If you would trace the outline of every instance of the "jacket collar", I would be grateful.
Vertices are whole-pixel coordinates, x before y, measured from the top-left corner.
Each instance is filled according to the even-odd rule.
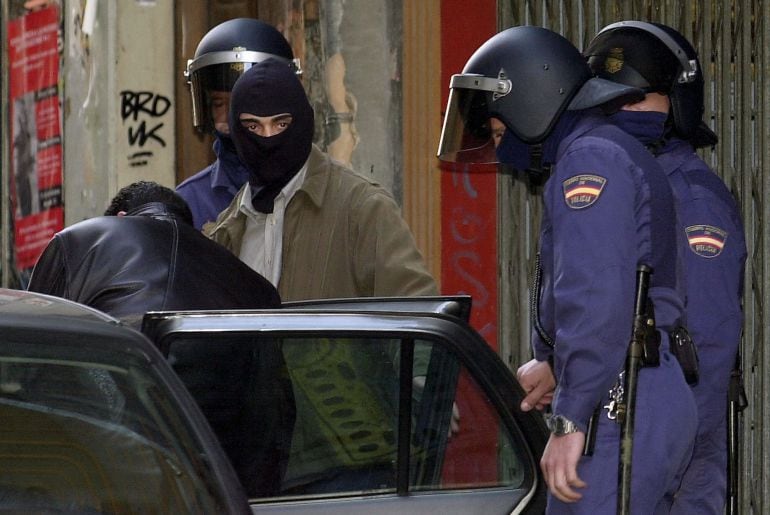
[[[240,189],[232,201],[218,216],[216,221],[206,223],[202,228],[203,233],[208,236],[213,234],[222,230],[229,234],[234,230],[242,234],[245,225],[246,215],[240,211],[240,203],[246,191],[246,182]]]
[[[303,193],[318,209],[323,205],[331,176],[327,169],[332,166],[331,159],[314,144],[308,159],[308,167],[305,179],[295,195],[295,198]],[[205,224],[204,233],[209,235],[222,230],[233,234],[242,232],[245,225],[246,215],[240,211],[240,205],[246,190],[245,183],[240,189],[231,203],[218,217],[218,221]]]
[[[160,202],[149,202],[133,209],[126,213],[126,216],[147,216],[157,219],[168,220],[175,219],[181,221],[185,221],[182,215],[164,203]]]
[[[331,159],[313,143],[308,160],[308,165],[307,174],[303,183],[297,193],[304,192],[310,199],[316,207],[320,207],[324,204],[324,199],[331,177],[327,170],[331,165]]]

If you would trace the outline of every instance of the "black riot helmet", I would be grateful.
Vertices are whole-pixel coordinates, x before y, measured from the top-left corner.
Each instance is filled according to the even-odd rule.
[[[193,123],[196,128],[207,131],[212,129],[210,92],[230,92],[236,80],[255,63],[271,58],[284,62],[301,74],[299,60],[294,58],[292,48],[282,34],[274,27],[257,19],[245,18],[236,18],[220,23],[208,31],[199,42],[193,59],[188,60],[185,76],[190,84],[193,108]]]
[[[641,88],[646,92],[654,92],[668,95],[671,103],[671,121],[675,133],[683,139],[692,141],[695,146],[714,145],[717,141],[717,137],[702,120],[704,109],[704,80],[697,54],[687,39],[674,29],[662,24],[637,21],[621,21],[607,26],[600,31],[583,53],[596,76],[624,84]]]
[[[502,31],[488,40],[477,49],[467,62],[461,74],[452,75],[450,86],[450,94],[437,156],[442,160],[481,163],[498,163],[491,137],[489,117],[497,118],[524,143],[531,145],[539,144],[549,135],[564,110],[580,110],[598,106],[619,107],[623,104],[643,99],[643,91],[594,77],[589,67],[576,47],[562,36],[550,30],[534,26],[517,26]]]

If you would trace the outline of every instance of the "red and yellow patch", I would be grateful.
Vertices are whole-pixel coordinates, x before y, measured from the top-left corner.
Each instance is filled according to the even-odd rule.
[[[692,225],[685,228],[690,249],[696,254],[702,257],[708,258],[712,258],[720,255],[725,245],[728,233],[720,228],[708,225]]]
[[[576,175],[562,182],[564,197],[567,206],[573,209],[582,209],[590,206],[596,202],[600,196],[607,182],[606,178],[597,175],[589,174]]]

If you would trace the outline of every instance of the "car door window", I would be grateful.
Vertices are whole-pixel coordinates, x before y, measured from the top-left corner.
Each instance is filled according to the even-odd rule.
[[[283,340],[283,350],[293,387],[297,416],[291,444],[291,451],[282,493],[290,495],[370,491],[394,491],[396,486],[397,433],[399,390],[399,340],[352,338],[321,338],[293,339]]]
[[[414,408],[416,414],[412,440],[417,442],[421,452],[411,460],[410,489],[414,491],[426,490],[501,487],[520,487],[526,479],[524,464],[526,460],[511,435],[501,422],[497,410],[458,357],[441,346],[418,340],[415,344],[415,376],[420,373],[420,357],[430,356],[426,372],[425,391],[415,388],[417,404]]]
[[[518,488],[523,485],[530,462],[524,444],[502,423],[497,410],[463,362],[438,341],[382,336],[318,336],[275,338],[233,334],[218,338],[212,352],[210,338],[189,335],[174,338],[168,357],[209,418],[215,415],[214,431],[221,435],[224,427],[238,445],[223,444],[252,498],[270,500],[278,498],[314,498],[343,495],[382,494],[501,487]],[[256,477],[270,475],[273,487],[259,491],[251,487]],[[270,366],[256,366],[260,359],[255,349],[270,348]],[[271,380],[244,379],[250,374],[266,373]],[[252,406],[258,412],[250,414],[233,409],[237,406]],[[243,448],[261,451],[260,456],[249,456]],[[227,400],[217,399],[217,392],[228,392]],[[274,447],[280,450],[267,456],[263,451]]]

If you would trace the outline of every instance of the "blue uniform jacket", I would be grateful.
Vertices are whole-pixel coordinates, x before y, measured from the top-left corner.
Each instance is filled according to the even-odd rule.
[[[740,341],[743,318],[742,310],[743,274],[747,254],[743,227],[736,201],[723,182],[700,158],[689,143],[681,140],[672,140],[657,158],[670,180],[677,203],[680,220],[679,230],[686,238],[684,257],[685,270],[687,326],[698,349],[700,368],[700,380],[694,391],[698,407],[700,424],[699,433],[718,429],[724,432],[729,379]]]
[[[677,236],[672,192],[662,169],[652,156],[638,141],[597,115],[585,115],[560,143],[552,175],[545,184],[543,217],[540,238],[543,279],[541,286],[540,319],[546,331],[555,341],[555,350],[543,343],[537,334],[533,334],[533,346],[537,360],[554,359],[554,372],[557,384],[552,411],[574,421],[584,432],[594,408],[604,399],[623,368],[632,326],[636,270],[638,263],[653,267],[649,294],[654,304],[658,329],[665,333],[683,322],[683,297],[678,280],[679,265]],[[668,352],[668,337],[662,337],[661,352]]]
[[[248,181],[249,172],[241,163],[236,153],[229,149],[218,137],[214,143],[213,148],[218,159],[207,167],[184,181],[177,186],[176,190],[188,203],[193,215],[193,222],[196,229],[200,230],[205,223],[216,220],[218,214],[227,207],[240,189]]]

